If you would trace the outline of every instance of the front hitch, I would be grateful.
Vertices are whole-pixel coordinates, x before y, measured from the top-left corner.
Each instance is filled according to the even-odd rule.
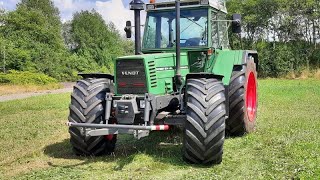
[[[131,125],[108,124],[101,124],[81,123],[76,123],[68,122],[66,126],[73,127],[89,128],[93,128],[93,130],[86,131],[86,135],[91,136],[101,136],[113,134],[134,134],[135,138],[140,139],[140,138],[148,136],[150,131],[165,131],[169,130],[170,126],[168,125],[153,125],[149,126]]]

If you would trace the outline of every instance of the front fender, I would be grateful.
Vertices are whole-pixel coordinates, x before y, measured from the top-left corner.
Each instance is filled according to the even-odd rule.
[[[109,74],[99,73],[79,73],[78,75],[84,78],[84,79],[91,78],[106,78],[111,80],[114,81],[114,76]]]

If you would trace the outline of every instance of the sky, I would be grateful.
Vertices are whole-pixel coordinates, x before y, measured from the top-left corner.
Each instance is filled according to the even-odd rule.
[[[99,13],[100,13],[105,21],[108,22],[112,21],[120,32],[124,34],[123,30],[125,26],[125,21],[130,20],[133,22],[134,15],[133,17],[133,11],[129,11],[129,4],[132,0],[52,0],[57,8],[58,7],[60,11],[61,21],[65,22],[72,19],[72,14],[78,11],[85,10],[90,10],[95,9]],[[20,0],[0,0],[0,7],[10,11],[15,9],[16,5]],[[142,10],[141,19],[142,25],[145,20],[145,12]],[[145,0],[143,1],[147,2],[150,0]]]

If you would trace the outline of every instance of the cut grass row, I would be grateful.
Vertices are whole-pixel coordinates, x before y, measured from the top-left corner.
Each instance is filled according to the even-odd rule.
[[[18,85],[4,84],[0,84],[0,96],[14,94],[26,93],[31,92],[38,92],[40,91],[58,89],[63,87],[61,84],[57,83],[50,83],[52,84],[42,85]]]
[[[68,114],[69,94],[41,96],[22,100],[0,103],[0,159],[0,179],[16,178],[21,179],[71,179],[75,178],[94,179],[222,179],[290,179],[294,178],[309,179],[318,179],[320,175],[320,80],[280,80],[271,79],[259,81],[259,112],[256,132],[241,138],[229,138],[225,141],[224,152],[224,159],[221,165],[210,167],[185,164],[181,157],[181,135],[170,132],[162,133],[154,133],[150,136],[139,141],[130,136],[120,136],[117,150],[114,156],[92,157],[78,157],[73,155],[68,140],[68,130],[65,124]]]

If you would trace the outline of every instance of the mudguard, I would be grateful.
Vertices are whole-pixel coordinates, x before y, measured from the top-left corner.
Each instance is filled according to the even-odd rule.
[[[84,78],[84,79],[91,78],[106,78],[111,80],[114,81],[114,76],[109,74],[101,73],[79,73],[78,75]]]

